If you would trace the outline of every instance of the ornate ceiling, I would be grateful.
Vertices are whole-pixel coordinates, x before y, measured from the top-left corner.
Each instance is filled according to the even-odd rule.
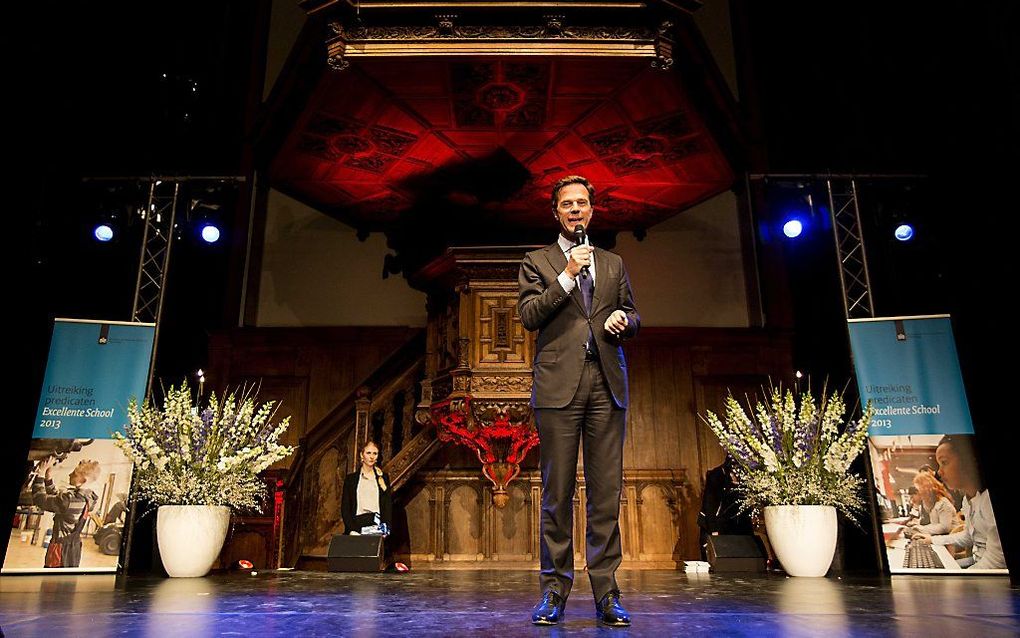
[[[362,230],[386,230],[410,212],[428,208],[429,217],[441,225],[445,209],[471,212],[503,227],[548,227],[548,187],[565,174],[585,174],[597,186],[599,223],[603,230],[645,229],[730,186],[734,172],[689,99],[678,72],[653,69],[648,59],[617,57],[411,57],[357,58],[343,71],[324,71],[271,163],[271,185]]]

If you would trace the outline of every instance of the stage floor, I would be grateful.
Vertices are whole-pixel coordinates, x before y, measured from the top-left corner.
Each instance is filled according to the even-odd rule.
[[[690,575],[674,571],[626,571],[617,575],[634,620],[631,629],[610,629],[596,625],[588,580],[582,573],[567,604],[566,623],[554,628],[532,627],[529,613],[538,596],[535,571],[423,571],[406,574],[333,574],[314,572],[271,572],[222,574],[200,579],[163,579],[151,577],[75,576],[0,576],[0,625],[8,638],[27,636],[190,636],[513,636],[584,635],[725,636],[953,636],[1015,636],[1020,634],[1020,594],[1003,577],[956,577],[904,576],[892,578],[789,578],[773,575]]]

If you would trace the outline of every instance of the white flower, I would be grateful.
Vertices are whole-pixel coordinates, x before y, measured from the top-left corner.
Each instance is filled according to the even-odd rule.
[[[125,427],[125,433],[114,435],[116,443],[136,465],[136,484],[142,497],[156,504],[227,504],[243,509],[256,508],[264,487],[257,477],[258,473],[293,452],[294,447],[280,446],[276,442],[289,426],[289,418],[264,428],[275,413],[273,401],[258,405],[249,388],[244,388],[239,395],[230,394],[224,400],[212,394],[206,412],[193,405],[190,391],[183,387],[170,387],[165,396],[162,409],[131,399],[128,411],[129,422]]]
[[[843,418],[846,408],[841,396],[822,396],[821,406],[808,392],[797,398],[791,391],[773,387],[752,410],[756,423],[732,396],[726,398],[724,419],[710,412],[703,418],[725,449],[738,461],[737,484],[744,507],[791,504],[832,504],[848,514],[860,512],[863,502],[860,495],[864,479],[846,471],[862,451],[866,440],[866,425],[874,414],[868,403],[859,423],[844,425]]]

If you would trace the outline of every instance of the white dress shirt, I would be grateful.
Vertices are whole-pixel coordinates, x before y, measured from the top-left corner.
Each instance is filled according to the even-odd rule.
[[[559,274],[557,278],[566,293],[570,295],[577,284],[576,279],[569,276],[565,270]],[[577,245],[575,242],[566,238],[561,233],[558,237],[558,243],[561,249],[569,261],[569,253],[572,248]],[[589,268],[589,274],[592,280],[593,286],[595,282],[595,252],[591,253],[591,262]]]
[[[363,473],[359,473],[359,480],[357,492],[357,503],[356,514],[373,513],[380,513],[379,490],[376,477],[370,478],[366,477]]]

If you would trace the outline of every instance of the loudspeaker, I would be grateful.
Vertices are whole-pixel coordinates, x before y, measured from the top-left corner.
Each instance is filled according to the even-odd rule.
[[[384,537],[376,535],[334,535],[329,545],[327,557],[327,571],[332,572],[376,572],[383,571],[385,567],[384,558]]]
[[[756,537],[752,535],[713,535],[708,537],[708,544],[707,548],[708,560],[714,572],[763,572],[766,568],[766,556]]]

